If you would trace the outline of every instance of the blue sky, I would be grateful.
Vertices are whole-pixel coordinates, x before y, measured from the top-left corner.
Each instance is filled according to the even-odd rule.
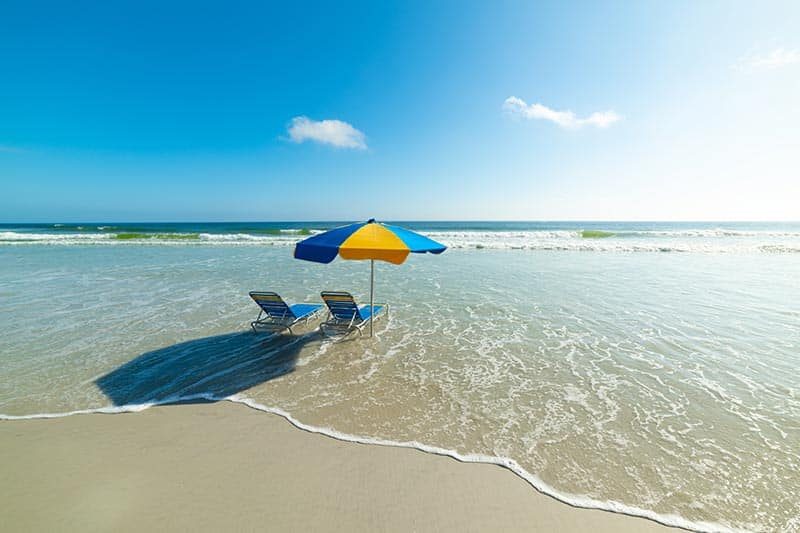
[[[386,219],[800,220],[800,30],[800,2],[521,2],[517,3],[409,2],[312,4],[123,2],[55,3],[5,2],[0,23],[0,221],[348,220],[375,217]]]

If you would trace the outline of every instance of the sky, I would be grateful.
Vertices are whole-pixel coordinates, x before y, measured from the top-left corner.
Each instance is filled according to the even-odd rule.
[[[0,22],[0,222],[109,221],[396,220],[800,220],[800,2],[677,1],[673,2],[389,2],[324,4],[281,2],[4,2]]]

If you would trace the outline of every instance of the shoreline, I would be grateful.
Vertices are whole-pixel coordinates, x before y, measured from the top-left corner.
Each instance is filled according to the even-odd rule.
[[[584,530],[615,531],[670,530],[656,521],[616,512],[577,507],[536,490],[508,466],[458,460],[452,456],[386,443],[359,446],[342,439],[299,426],[287,415],[234,405],[242,400],[163,405],[122,416],[63,416],[56,418],[5,419],[0,424],[0,449],[5,457],[16,457],[14,464],[2,466],[4,516],[14,529],[140,529],[147,527],[174,529],[247,529],[251,528],[349,530],[478,530],[579,531]],[[275,507],[284,509],[274,517]]]

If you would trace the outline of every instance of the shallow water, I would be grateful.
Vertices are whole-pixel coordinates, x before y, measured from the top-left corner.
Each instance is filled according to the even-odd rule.
[[[48,246],[31,243],[0,248],[0,414],[27,415],[145,403],[198,394],[235,397],[283,409],[302,422],[346,433],[395,441],[413,441],[458,452],[512,458],[537,482],[580,504],[601,503],[634,512],[653,511],[669,522],[679,517],[707,529],[797,530],[800,526],[800,310],[800,255],[737,248],[728,252],[656,253],[456,248],[440,256],[412,256],[403,266],[377,265],[377,300],[391,303],[389,318],[377,326],[378,339],[331,343],[310,332],[268,341],[246,329],[258,310],[246,296],[249,289],[277,290],[289,301],[315,300],[320,289],[350,290],[363,301],[367,296],[369,264],[337,260],[328,266],[294,261],[286,246],[143,245],[139,246]]]

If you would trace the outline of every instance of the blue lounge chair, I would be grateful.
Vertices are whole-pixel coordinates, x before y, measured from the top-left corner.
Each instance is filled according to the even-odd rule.
[[[357,305],[352,295],[346,292],[324,291],[321,296],[329,311],[328,317],[320,326],[322,332],[326,335],[340,337],[344,337],[355,331],[363,335],[363,330],[371,321],[380,318],[388,308],[388,304],[374,304],[372,311],[369,305]]]
[[[291,305],[287,305],[277,293],[271,292],[253,291],[248,294],[261,309],[256,320],[250,323],[255,333],[262,329],[277,334],[285,329],[292,333],[292,327],[299,323],[305,323],[319,314],[323,308],[323,304],[300,303]]]

